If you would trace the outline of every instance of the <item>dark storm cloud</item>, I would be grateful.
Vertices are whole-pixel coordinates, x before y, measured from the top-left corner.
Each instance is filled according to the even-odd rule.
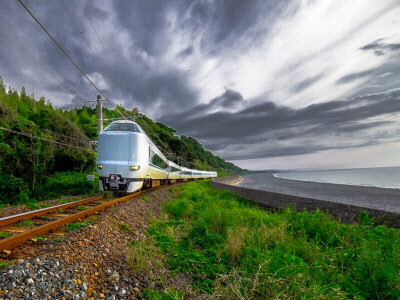
[[[267,31],[266,25],[259,26],[260,22],[267,24],[271,24],[291,1],[270,1],[266,2],[254,1],[203,1],[114,1],[113,6],[120,27],[125,29],[133,43],[132,53],[139,51],[152,58],[156,58],[164,54],[171,42],[171,37],[167,31],[172,22],[177,22],[177,26],[184,32],[195,38],[199,38],[200,50],[206,55],[213,56],[226,50],[233,51],[239,47],[245,47],[247,43],[255,43],[254,38]],[[120,86],[127,98],[144,105],[157,99],[175,110],[182,110],[195,104],[198,100],[198,91],[192,88],[186,78],[185,72],[172,68],[166,72],[160,72],[156,65],[152,69],[139,57],[132,57],[132,62],[118,65],[119,78],[133,84],[127,85],[118,84],[117,76],[113,76],[108,79],[113,82],[113,86]],[[188,45],[177,54],[177,59],[184,59],[194,53],[193,45]],[[171,21],[171,12],[179,17]]]
[[[96,18],[102,21],[104,21],[108,19],[109,15],[110,14],[106,11],[93,6],[88,3],[90,5],[86,5],[85,8],[86,14],[87,14],[92,18]]]
[[[114,1],[107,4],[112,7],[106,9],[102,2],[89,1],[85,3],[86,12],[91,18],[110,56],[104,52],[86,15],[84,19],[83,34],[88,38],[98,58],[94,57],[68,13],[61,2],[46,2],[26,1],[27,5],[65,50],[87,74],[99,73],[108,87],[102,87],[102,92],[112,100],[118,97],[118,101],[128,107],[136,106],[145,111],[157,114],[156,110],[166,106],[171,110],[184,110],[198,103],[199,91],[190,84],[186,70],[177,69],[171,61],[168,65],[160,59],[170,45],[174,36],[168,31],[171,27],[171,22],[176,22],[176,27],[192,36],[200,39],[199,45],[204,55],[212,56],[225,51],[239,52],[246,47],[255,47],[261,34],[265,34],[274,23],[293,1],[220,1],[143,1]],[[8,25],[10,29],[17,29],[21,40],[33,50],[77,90],[79,94],[64,83],[60,83],[67,88],[73,100],[68,106],[81,106],[83,100],[94,99],[98,93],[16,1],[7,1],[3,4],[0,16]],[[27,64],[16,56],[12,64],[8,60],[10,55],[5,54],[0,57],[0,66],[6,70],[13,69],[12,74],[0,74],[7,79],[30,84],[36,80],[36,87],[43,90],[65,92],[58,84],[48,83],[40,87],[40,79],[29,77],[21,71]],[[80,27],[82,23],[82,8],[79,2],[63,1]],[[219,99],[212,99],[213,106],[233,107],[240,104],[240,99],[227,95]],[[185,45],[177,55],[177,59],[185,59],[195,52],[193,45]],[[113,34],[105,35],[109,28],[102,27],[110,20],[113,22]],[[39,72],[45,72],[56,78],[41,62],[42,68]],[[122,42],[118,39],[122,31],[127,35]],[[50,99],[58,103],[63,103],[63,99]],[[8,43],[14,43],[8,36]]]
[[[395,124],[392,120],[373,120],[373,118],[380,117],[396,112],[400,112],[400,89],[384,93],[360,96],[348,101],[338,100],[311,105],[300,109],[294,109],[284,106],[279,106],[271,102],[265,102],[246,108],[234,113],[223,111],[207,113],[207,107],[203,106],[200,110],[195,109],[176,115],[165,116],[160,119],[180,131],[199,137],[205,146],[214,151],[224,151],[223,156],[228,159],[244,159],[312,153],[318,151],[335,148],[360,147],[379,143],[390,136],[382,133],[374,134],[371,130],[382,130]],[[232,149],[232,154],[223,149]],[[243,151],[244,152],[238,155],[233,153]],[[299,138],[303,141],[298,144]],[[325,140],[328,135],[329,139]]]
[[[357,79],[366,77],[371,75],[376,74],[377,70],[376,68],[372,68],[374,69],[364,70],[366,71],[357,72],[349,74],[346,75],[336,81],[336,84],[343,84],[348,83]]]
[[[6,67],[12,53],[0,56],[0,66],[10,74],[3,74],[5,79],[20,83],[28,83],[29,87],[34,83],[37,90],[51,92],[65,93],[66,92],[61,86],[68,90],[67,94],[72,94],[75,99],[74,106],[81,106],[84,100],[95,98],[89,96],[98,93],[90,85],[83,76],[17,1],[7,1],[2,3],[1,24],[6,28],[0,27],[0,34],[4,36],[10,46],[15,47],[19,55],[12,62],[12,67]],[[61,2],[52,2],[49,6],[49,2],[25,2],[28,7],[50,33],[79,66],[88,74],[98,70],[99,66],[85,44],[80,33],[76,28]],[[70,1],[64,1],[67,7],[79,23],[81,11],[78,6],[71,5]],[[106,18],[106,14],[100,10],[89,10],[99,17]],[[23,72],[29,68],[34,68],[31,78]],[[50,99],[62,107],[63,99]],[[88,34],[89,27],[85,27],[84,33]],[[46,77],[55,79],[51,82],[45,79]],[[53,83],[57,80],[61,85]],[[14,37],[7,32],[10,31]],[[55,72],[61,76],[56,75]]]
[[[235,106],[235,105],[240,103],[244,100],[241,94],[235,91],[228,89],[226,89],[225,93],[218,97],[217,97],[210,101],[210,104],[207,106],[211,108],[215,106],[218,106],[226,108]]]
[[[193,77],[189,78],[188,70],[197,71],[189,65],[177,65],[181,62],[215,59],[217,68],[222,58],[239,57],[266,42],[269,32],[281,19],[285,21],[298,7],[298,2],[287,0],[254,1],[250,0],[224,1],[184,1],[144,0],[85,1],[85,7],[95,26],[110,56],[102,48],[86,16],[84,22],[83,31],[101,61],[101,66],[85,43],[80,33],[60,1],[25,1],[28,6],[55,38],[86,73],[104,80],[104,93],[112,100],[117,99],[128,108],[136,106],[153,117],[163,113],[159,119],[180,132],[200,139],[206,147],[232,159],[238,159],[303,154],[334,148],[359,147],[384,142],[394,134],[392,120],[372,120],[400,110],[399,91],[358,97],[348,101],[337,100],[296,109],[280,105],[266,99],[244,99],[240,93],[228,88],[219,96],[200,104],[200,90],[208,86],[193,85]],[[93,100],[97,92],[16,1],[3,1],[0,13],[0,23],[5,25],[11,30],[76,89],[78,93],[62,81],[61,85],[68,89],[72,102],[69,106],[81,106],[84,100]],[[385,63],[378,67],[352,70],[335,81],[338,86],[359,80],[366,83],[354,90],[354,94],[369,93],[394,88],[400,81],[400,44],[386,42],[382,38],[362,47],[355,52],[370,51],[376,55],[385,55]],[[0,26],[0,68],[4,79],[31,85],[33,81],[36,87],[56,95],[65,91],[52,81],[43,79],[45,72],[49,78],[54,75],[44,68],[29,75],[28,68],[34,68],[15,51],[14,42]],[[301,70],[301,66],[326,51],[353,37],[356,31],[351,30],[343,39],[313,50],[302,57],[281,64],[283,73]],[[324,77],[330,75],[321,68],[297,78],[288,84],[290,93],[299,93],[313,89]],[[80,26],[82,11],[79,1],[64,1]],[[387,11],[386,7],[358,26],[361,28]],[[50,99],[61,103],[64,99]]]
[[[359,79],[362,83],[356,88],[352,90],[352,94],[347,97],[354,97],[358,95],[382,92],[385,91],[398,88],[398,83],[400,80],[400,51],[399,53],[395,53],[382,64],[380,66],[357,72],[353,72],[345,75],[338,79],[335,84],[339,85],[351,83]]]
[[[192,54],[194,49],[192,48],[194,47],[190,46],[180,52],[177,56],[180,58],[184,58],[191,55]]]
[[[178,107],[187,107],[197,99],[197,95],[187,82],[185,73],[172,69],[159,70],[157,66],[150,67],[145,57],[151,57],[152,53],[156,56],[165,50],[166,43],[161,28],[167,27],[165,14],[168,10],[168,2],[161,1],[157,7],[161,9],[154,9],[154,4],[141,0],[136,8],[132,11],[132,3],[124,1],[119,5],[115,4],[119,15],[125,18],[119,22],[127,22],[114,25],[117,31],[118,26],[126,27],[132,35],[135,45],[126,51],[130,55],[127,61],[122,52],[124,48],[104,34],[102,28],[102,23],[111,18],[109,12],[95,6],[96,2],[85,2],[85,8],[110,55],[105,53],[86,15],[84,19],[83,33],[88,40],[97,57],[93,55],[62,3],[58,2],[27,2],[27,5],[58,42],[87,75],[99,74],[108,87],[101,87],[96,83],[106,97],[112,100],[117,97],[128,107],[137,106],[145,108],[159,100],[161,107],[163,102],[168,104],[171,109]],[[28,47],[55,70],[75,89],[71,89],[65,82],[61,83],[74,96],[72,102],[68,107],[82,105],[84,100],[94,99],[98,93],[61,51],[27,13],[19,3],[7,1],[2,9],[1,17],[3,22]],[[51,92],[66,92],[58,85],[41,82],[36,78],[40,71],[61,80],[41,62],[38,62],[41,67],[37,69],[31,58],[26,61],[21,61],[17,55],[10,61],[10,54],[4,53],[4,47],[1,47],[0,67],[6,70],[11,70],[10,74],[1,74],[7,80],[32,83],[36,80],[36,86]],[[63,1],[80,27],[82,8],[78,2]],[[0,39],[3,35],[5,44],[17,44],[0,26]],[[21,71],[33,65],[36,69],[35,78],[29,78]],[[184,54],[189,55],[190,48],[186,48]],[[16,28],[23,28],[22,32],[15,32]],[[52,100],[62,104],[62,99]]]
[[[323,74],[320,74],[313,76],[297,83],[292,89],[293,94],[294,93],[297,93],[302,91],[306,89],[316,83],[321,79],[322,79],[324,75]]]
[[[373,50],[375,55],[380,56],[385,54],[385,50],[388,51],[400,51],[400,43],[392,43],[390,44],[384,43],[381,41],[385,39],[380,39],[376,41],[375,41],[360,48],[360,50],[366,51]]]

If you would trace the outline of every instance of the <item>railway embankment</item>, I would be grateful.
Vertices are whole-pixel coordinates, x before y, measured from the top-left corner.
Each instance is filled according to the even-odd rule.
[[[400,215],[396,213],[383,210],[336,202],[317,199],[263,190],[253,189],[236,185],[242,181],[242,176],[232,176],[228,177],[215,178],[211,181],[211,185],[218,189],[225,189],[243,198],[251,201],[264,208],[275,210],[282,209],[289,206],[299,211],[305,210],[310,212],[319,209],[319,210],[328,211],[334,218],[343,223],[349,223],[349,224],[357,222],[361,213],[366,212],[375,219],[380,224],[384,224],[391,227],[400,228]],[[349,197],[351,197],[350,192],[349,193]],[[296,184],[302,184],[301,182]]]
[[[31,241],[14,249],[8,253],[3,252],[0,263],[12,262],[3,259],[9,256],[14,257],[14,264],[0,270],[0,299],[138,299],[141,292],[147,288],[152,289],[153,285],[148,281],[147,274],[132,273],[130,265],[126,258],[132,241],[140,241],[146,238],[146,231],[149,225],[149,220],[161,214],[161,204],[171,198],[170,188],[177,186],[173,185],[154,190],[138,196],[91,216],[86,222],[87,226],[77,230],[73,230],[64,235],[54,239],[47,236],[40,237],[43,241],[35,242]],[[167,270],[157,270],[166,273],[164,282],[170,286],[179,286],[180,282],[176,278],[170,279]],[[21,207],[17,212],[26,211]]]

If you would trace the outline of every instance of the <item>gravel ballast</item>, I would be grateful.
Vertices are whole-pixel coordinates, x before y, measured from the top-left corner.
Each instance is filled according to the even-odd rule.
[[[161,203],[170,199],[170,189],[176,185],[161,188],[135,197],[96,215],[97,219],[87,227],[70,232],[64,236],[61,242],[48,241],[41,244],[26,244],[13,250],[14,255],[28,258],[18,259],[17,263],[5,269],[0,269],[0,299],[140,299],[140,293],[143,289],[162,285],[154,282],[149,282],[145,273],[142,277],[134,276],[126,262],[127,243],[133,240],[141,240],[145,238],[145,233],[150,218],[161,215]],[[119,224],[128,224],[130,228],[129,232],[120,229]],[[179,285],[187,283],[184,278],[182,283],[177,282],[177,277],[171,279],[171,283]]]

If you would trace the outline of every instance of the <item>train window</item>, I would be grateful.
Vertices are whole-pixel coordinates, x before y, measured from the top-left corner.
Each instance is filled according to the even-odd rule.
[[[103,130],[106,131],[126,131],[141,132],[140,128],[135,124],[129,123],[112,123]]]
[[[179,172],[180,170],[172,166],[171,167],[171,172]]]
[[[151,153],[155,155],[152,155],[151,159],[151,163],[154,165],[163,169],[167,169],[168,167],[168,163],[167,163],[159,156],[153,152],[154,153]]]

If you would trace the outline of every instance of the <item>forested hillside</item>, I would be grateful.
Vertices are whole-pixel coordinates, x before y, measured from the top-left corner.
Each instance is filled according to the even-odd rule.
[[[86,180],[86,174],[96,174],[95,168],[96,154],[92,149],[90,141],[97,141],[97,120],[95,108],[86,107],[64,110],[53,107],[51,103],[43,98],[35,99],[33,95],[28,95],[23,87],[19,93],[13,88],[7,88],[0,76],[0,194],[3,203],[19,203],[44,199],[65,195],[83,194],[93,191],[93,183]],[[155,122],[135,110],[127,110],[122,107],[117,107],[119,113],[114,109],[103,108],[103,119],[121,118],[120,112],[126,117],[136,117],[135,119],[169,159],[191,168],[197,168],[203,170],[217,170],[220,175],[232,173],[241,173],[245,171],[204,149],[202,145],[194,138],[185,136],[178,137],[175,130],[164,124]]]

